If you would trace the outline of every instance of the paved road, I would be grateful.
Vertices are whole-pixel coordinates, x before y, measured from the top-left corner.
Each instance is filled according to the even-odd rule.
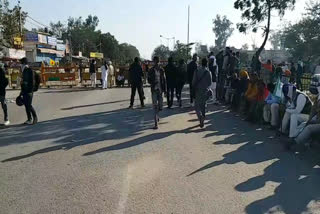
[[[126,109],[129,104],[129,89],[91,90],[63,89],[65,90],[42,90],[35,96],[36,108],[39,113],[40,123],[34,126],[18,126],[26,119],[22,108],[10,104],[10,114],[13,127],[0,130],[0,213],[114,213],[118,214],[127,213],[185,213],[189,214],[210,213],[247,213],[251,214],[262,213],[320,213],[320,175],[318,151],[297,155],[285,151],[281,142],[275,138],[274,133],[262,127],[250,124],[221,107],[210,107],[206,129],[200,131],[194,112],[189,108],[166,110],[162,113],[160,129],[156,131],[151,129],[153,124],[150,95],[147,99],[147,108],[130,110]],[[11,91],[9,97],[14,98],[17,92]],[[149,95],[148,88],[145,93]]]

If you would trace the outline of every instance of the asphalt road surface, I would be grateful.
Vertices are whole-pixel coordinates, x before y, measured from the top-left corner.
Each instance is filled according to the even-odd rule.
[[[35,106],[39,116],[39,123],[34,126],[20,126],[26,119],[24,109],[9,103],[11,128],[0,128],[0,214],[31,213],[47,214],[52,213],[95,213],[120,214],[124,213],[201,214],[247,213],[251,214],[268,213],[320,213],[320,184],[319,151],[314,150],[301,154],[296,154],[286,151],[280,139],[275,137],[275,133],[263,127],[245,122],[238,116],[222,107],[210,106],[205,130],[200,129],[194,113],[191,108],[187,107],[163,111],[159,130],[153,130],[150,90],[145,88],[147,107],[141,110],[138,105],[134,110],[128,110],[130,89],[97,90],[63,89],[40,90],[35,96]],[[9,90],[8,98],[14,99],[18,92]],[[184,100],[185,107],[188,101]]]

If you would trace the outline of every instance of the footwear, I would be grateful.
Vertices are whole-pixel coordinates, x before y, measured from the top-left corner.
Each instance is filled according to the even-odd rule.
[[[38,119],[36,118],[33,119],[33,124],[37,124],[38,123]]]
[[[10,121],[8,120],[4,122],[4,126],[9,126],[10,125]]]
[[[133,106],[131,105],[127,108],[129,109],[133,109]]]
[[[26,125],[32,125],[34,123],[30,120],[28,120],[23,124]]]
[[[158,128],[158,125],[156,125],[152,128],[155,130],[159,129]]]
[[[145,107],[144,103],[142,106],[141,104],[141,108],[144,108]]]

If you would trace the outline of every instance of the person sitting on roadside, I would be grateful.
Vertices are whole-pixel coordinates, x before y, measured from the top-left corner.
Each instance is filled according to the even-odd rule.
[[[258,88],[257,84],[258,80],[258,76],[257,73],[253,73],[252,75],[251,73],[250,80],[248,86],[248,88],[245,94],[245,112],[248,117],[250,107],[252,103],[253,102],[254,102],[258,92]]]
[[[118,74],[116,81],[116,85],[119,87],[124,87],[125,82],[125,78],[122,71]]]
[[[248,118],[247,116],[247,120],[254,122],[257,122],[262,121],[262,117],[263,113],[264,102],[269,93],[269,92],[266,86],[263,81],[259,79],[257,82],[257,93],[255,97],[252,100],[250,104]]]
[[[233,100],[232,101],[232,109],[237,110],[235,111],[239,110],[239,106],[241,107],[245,101],[245,94],[248,88],[249,80],[249,76],[247,71],[246,70],[242,70],[241,72],[240,70],[240,79],[237,85],[236,92],[234,93],[236,93]]]
[[[269,93],[268,97],[266,98],[263,113],[264,120],[266,123],[270,123],[270,129],[276,129],[279,125],[279,109],[281,100],[277,97],[274,95],[275,89],[275,84],[271,83],[270,82],[267,86]]]
[[[283,134],[287,134],[289,130],[289,138],[294,138],[298,135],[299,131],[298,125],[303,122],[304,122],[308,120],[308,116],[311,110],[312,104],[312,103],[310,99],[307,95],[296,89],[296,86],[291,84],[285,84],[282,89],[285,98],[286,104],[286,109],[285,114],[283,118],[282,123],[280,130]]]
[[[311,83],[310,88],[309,90],[311,94],[315,96],[314,102],[308,121],[304,124],[300,126],[300,132],[293,142],[293,145],[290,145],[290,149],[296,150],[306,146],[307,145],[312,141],[312,137],[319,137],[320,129],[320,74],[313,76]]]

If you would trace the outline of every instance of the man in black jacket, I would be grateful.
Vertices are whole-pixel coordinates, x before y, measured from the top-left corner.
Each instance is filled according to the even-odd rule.
[[[171,57],[168,58],[168,63],[165,68],[166,81],[167,85],[167,100],[168,108],[171,108],[173,104],[174,92],[174,91],[176,87],[176,71],[177,69],[175,65],[174,66],[173,58]]]
[[[8,80],[5,75],[5,70],[0,67],[0,100],[1,104],[4,114],[4,125],[6,126],[10,125],[10,123],[8,119],[8,114],[7,105],[5,100],[6,92],[6,88],[8,84]]]
[[[141,107],[144,107],[144,98],[143,87],[143,83],[142,79],[144,75],[143,72],[142,68],[140,64],[140,60],[137,56],[134,60],[134,63],[130,66],[129,73],[129,82],[131,85],[131,99],[129,108],[133,108],[134,101],[136,92],[137,89],[138,91],[139,97],[140,99]]]
[[[195,54],[194,53],[192,61],[188,64],[187,68],[188,80],[190,92],[190,102],[193,106],[193,97],[194,99],[193,91],[192,82],[194,74],[194,73],[198,68],[198,56],[199,55]]]
[[[27,58],[22,58],[20,61],[21,65],[22,75],[21,92],[20,95],[22,95],[24,104],[25,106],[27,116],[27,120],[24,124],[28,125],[35,124],[38,122],[37,114],[36,114],[35,110],[32,105],[34,88],[35,84],[35,74],[33,70],[28,66],[28,62]]]

